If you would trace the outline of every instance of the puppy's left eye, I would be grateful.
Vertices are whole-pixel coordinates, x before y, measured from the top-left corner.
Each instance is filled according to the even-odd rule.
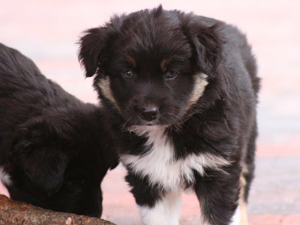
[[[178,74],[176,71],[169,71],[169,72],[165,74],[165,79],[167,80],[171,80],[175,78]]]
[[[129,79],[131,79],[133,76],[133,72],[130,70],[126,71],[123,73],[124,78]]]

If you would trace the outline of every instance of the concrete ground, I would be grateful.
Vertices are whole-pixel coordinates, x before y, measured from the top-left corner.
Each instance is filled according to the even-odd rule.
[[[117,0],[57,1],[40,1],[36,0],[18,1],[0,0],[0,42],[10,46],[16,48],[34,60],[46,76],[60,84],[68,91],[86,102],[97,102],[96,95],[91,86],[92,80],[84,78],[76,57],[78,47],[76,43],[82,31],[88,28],[101,25],[114,13],[130,12],[145,8],[152,8],[162,2],[164,9],[180,9],[188,12],[193,11],[197,14],[216,18],[237,25],[246,33],[258,60],[259,68],[259,75],[262,79],[262,87],[258,109],[259,131],[256,177],[251,191],[249,208],[250,224],[255,225],[300,225],[300,88],[300,34],[299,30],[300,20],[300,1],[296,0],[277,1],[273,0],[255,0],[243,1],[239,0],[183,1],[166,0],[126,1]],[[104,193],[104,208],[103,217],[121,225],[133,225],[141,223],[135,203],[124,180],[125,170],[120,166],[116,169],[109,172],[102,185]],[[199,208],[197,200],[193,194],[184,194],[181,218],[181,224],[187,225],[192,224],[199,216]],[[5,193],[4,189],[0,185],[0,192]]]

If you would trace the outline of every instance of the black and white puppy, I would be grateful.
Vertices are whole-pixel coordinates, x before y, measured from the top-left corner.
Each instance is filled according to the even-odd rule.
[[[254,163],[255,141],[257,135],[256,118],[257,93],[259,88],[259,80],[256,75],[256,62],[244,35],[234,27],[216,20],[177,11],[165,11],[161,6],[152,10],[144,10],[125,15],[113,17],[106,25],[88,30],[81,39],[79,57],[86,70],[86,76],[91,78],[95,73],[94,86],[105,107],[110,113],[117,144],[120,149],[120,159],[129,171],[126,179],[132,188],[132,192],[139,207],[143,223],[149,225],[174,225],[179,223],[181,200],[181,192],[188,188],[193,189],[200,203],[202,224],[214,225],[247,224],[246,204],[250,185],[253,177]]]
[[[99,217],[102,211],[102,195],[100,184],[108,169],[115,165],[117,158],[114,152],[108,120],[102,110],[92,104],[85,104],[63,90],[60,86],[44,77],[34,63],[19,52],[0,44],[0,178],[7,188],[12,199],[27,202],[45,208],[57,211],[68,212],[84,215]]]

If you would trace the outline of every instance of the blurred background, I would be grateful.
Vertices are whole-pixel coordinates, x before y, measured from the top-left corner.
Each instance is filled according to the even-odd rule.
[[[259,75],[262,79],[262,86],[258,111],[259,137],[258,141],[256,178],[252,187],[248,209],[250,216],[250,225],[275,225],[300,224],[300,87],[300,0],[294,0],[247,0],[212,0],[208,1],[200,0],[195,1],[187,0],[176,1],[167,0],[123,1],[119,0],[53,1],[40,1],[36,0],[16,1],[0,0],[0,42],[17,49],[32,59],[46,76],[60,84],[63,88],[85,102],[97,103],[96,95],[92,87],[92,79],[85,79],[77,59],[78,46],[76,43],[84,30],[104,24],[114,14],[127,13],[146,8],[152,8],[162,4],[165,9],[176,9],[218,19],[236,25],[246,34],[258,61],[259,69]],[[104,194],[104,206],[103,218],[121,225],[136,225],[141,223],[135,203],[124,180],[125,170],[120,166],[116,169],[109,172],[102,186]],[[196,197],[192,194],[184,194],[181,218],[181,224],[186,225],[192,224],[199,216],[199,207]],[[0,193],[6,193],[4,187],[0,186]]]

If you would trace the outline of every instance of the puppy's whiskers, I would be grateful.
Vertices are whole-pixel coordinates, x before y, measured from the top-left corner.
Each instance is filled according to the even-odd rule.
[[[132,118],[132,117],[133,116],[129,117],[127,121],[121,126],[121,132],[125,132],[129,130],[128,129],[127,126]]]
[[[181,118],[175,114],[173,113],[166,113],[178,119],[181,124],[183,122]]]
[[[168,124],[169,122],[167,118],[163,117],[161,117],[161,119],[164,123]]]

